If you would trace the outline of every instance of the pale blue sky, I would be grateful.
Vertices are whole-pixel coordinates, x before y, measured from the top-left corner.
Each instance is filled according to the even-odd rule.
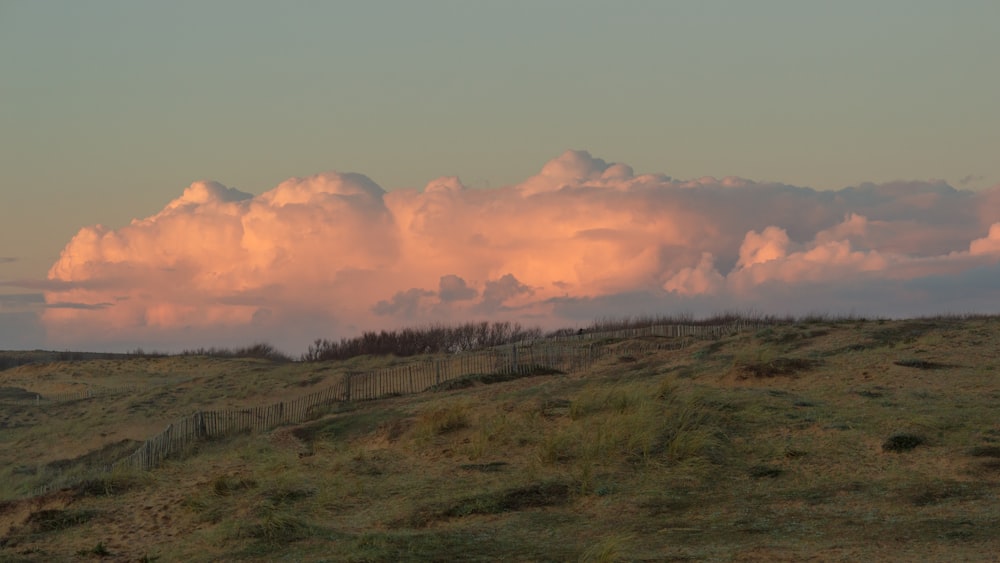
[[[256,195],[286,179],[332,169],[365,173],[385,188],[420,187],[437,176],[457,175],[471,187],[494,187],[520,182],[567,148],[584,149],[599,157],[679,178],[732,175],[824,189],[899,179],[943,179],[957,187],[980,189],[1000,183],[1000,32],[1000,3],[994,0],[690,1],[624,2],[564,1],[498,2],[0,1],[0,260],[0,280],[42,277],[78,228],[97,223],[116,227],[158,211],[195,179],[213,179]]]

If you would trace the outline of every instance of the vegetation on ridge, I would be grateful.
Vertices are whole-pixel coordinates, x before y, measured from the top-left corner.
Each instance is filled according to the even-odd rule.
[[[815,319],[731,334],[678,349],[641,348],[632,341],[601,339],[608,353],[586,371],[536,377],[473,379],[471,387],[339,405],[324,417],[303,424],[196,445],[189,456],[142,474],[119,473],[30,500],[5,500],[0,505],[0,560],[46,561],[105,555],[126,560],[497,560],[829,560],[978,560],[999,550],[1000,433],[996,413],[1000,318],[975,317],[905,320]],[[299,383],[323,384],[342,373],[413,361],[396,357],[356,357],[341,362],[277,363],[250,358],[174,357],[24,366],[0,373],[0,387],[27,389],[84,382],[111,387],[133,384],[138,376],[163,384],[156,390],[49,405],[4,407],[0,497],[10,499],[13,485],[52,463],[70,472],[127,440],[143,440],[143,421],[196,407],[265,403],[304,392]]]

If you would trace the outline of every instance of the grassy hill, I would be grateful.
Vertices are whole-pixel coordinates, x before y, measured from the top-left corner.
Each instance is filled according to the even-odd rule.
[[[199,444],[153,471],[108,473],[34,498],[20,498],[55,472],[87,476],[86,467],[114,460],[180,416],[195,410],[252,406],[294,398],[352,373],[415,360],[363,357],[342,362],[292,363],[201,357],[125,358],[24,365],[0,373],[0,492],[0,561],[107,560],[136,561],[286,560],[291,561],[497,560],[590,561],[991,560],[1000,550],[1000,440],[999,319],[983,317],[874,321],[812,320],[696,341],[683,349],[635,353],[635,339],[598,342],[608,353],[586,370],[497,381],[485,376],[424,393],[336,405],[321,419]],[[35,404],[17,399],[25,393],[51,394],[132,386],[137,391],[79,400]]]

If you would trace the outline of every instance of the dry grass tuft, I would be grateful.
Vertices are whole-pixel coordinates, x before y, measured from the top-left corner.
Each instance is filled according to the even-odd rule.
[[[445,406],[434,408],[418,416],[413,429],[414,434],[422,439],[427,439],[466,428],[470,425],[470,407],[463,403],[453,403]]]
[[[627,560],[624,554],[625,549],[628,543],[632,542],[635,539],[630,535],[615,535],[602,539],[584,551],[580,558],[580,563],[610,563]]]

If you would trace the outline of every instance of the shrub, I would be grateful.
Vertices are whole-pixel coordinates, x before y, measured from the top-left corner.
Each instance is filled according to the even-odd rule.
[[[745,379],[750,377],[759,378],[769,378],[779,376],[793,376],[800,372],[816,366],[817,362],[814,360],[802,358],[789,358],[779,357],[772,360],[747,363],[739,366],[740,378]]]
[[[69,510],[49,509],[32,513],[26,521],[32,530],[39,532],[49,532],[62,530],[86,523],[95,517],[99,513],[92,510]]]
[[[952,366],[944,364],[923,360],[915,359],[903,359],[901,360],[894,361],[894,364],[899,366],[925,370],[930,370],[945,369]]]
[[[766,478],[775,478],[780,476],[784,473],[783,469],[771,466],[763,465],[759,465],[750,468],[748,472],[751,478],[757,479]]]
[[[364,355],[385,355],[408,356],[424,354],[465,352],[484,349],[540,338],[543,334],[539,328],[526,328],[518,323],[504,322],[467,323],[455,326],[433,325],[423,328],[407,328],[392,331],[366,332],[358,337],[336,341],[317,338],[302,357],[303,361],[319,361],[342,360]]]
[[[1000,458],[1000,446],[977,446],[972,448],[968,451],[968,455],[975,457],[987,457]]]
[[[212,348],[201,348],[190,350],[183,350],[182,355],[204,356],[224,358],[254,358],[267,360],[275,362],[288,362],[293,361],[291,357],[281,352],[271,345],[267,343],[256,343],[249,346],[233,349],[210,347]]]
[[[111,552],[104,546],[103,542],[99,542],[93,548],[89,549],[83,549],[78,551],[76,555],[85,556],[83,557],[89,556],[106,557],[111,555]]]
[[[892,452],[900,452],[909,451],[926,442],[925,438],[920,435],[912,433],[896,433],[888,438],[882,445],[883,451]]]
[[[295,542],[308,536],[310,530],[310,526],[287,509],[281,508],[272,502],[264,502],[255,509],[256,522],[245,525],[241,528],[239,533],[240,537],[256,539],[269,548],[275,548]]]
[[[233,476],[224,476],[217,477],[213,482],[212,488],[214,494],[218,496],[228,496],[236,492],[254,488],[258,484],[253,480],[240,478]]]

